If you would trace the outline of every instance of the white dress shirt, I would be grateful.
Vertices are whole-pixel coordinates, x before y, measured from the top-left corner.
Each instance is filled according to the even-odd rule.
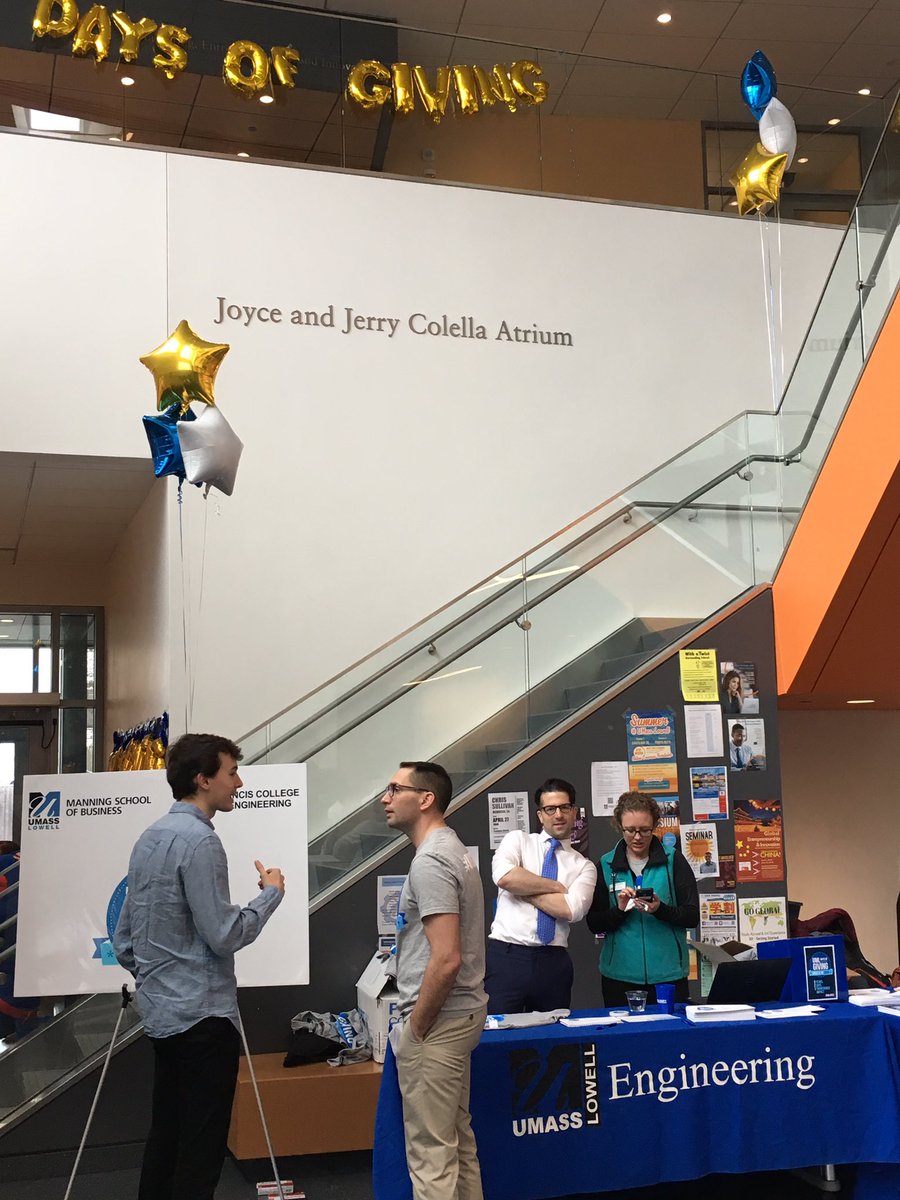
[[[494,854],[492,862],[492,876],[498,890],[496,913],[489,935],[491,939],[514,944],[536,947],[542,945],[537,935],[538,909],[528,901],[499,887],[499,881],[511,870],[519,866],[540,877],[551,836],[544,832],[528,834],[513,830],[505,836]],[[582,854],[571,849],[571,841],[561,841],[556,853],[558,879],[567,889],[566,900],[571,913],[571,922],[577,922],[584,917],[591,904],[597,879],[597,867]],[[570,922],[556,919],[556,932],[551,945],[566,947]]]

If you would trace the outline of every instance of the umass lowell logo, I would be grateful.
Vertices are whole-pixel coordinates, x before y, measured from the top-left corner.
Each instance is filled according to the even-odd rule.
[[[554,1044],[540,1044],[509,1051],[508,1060],[513,1083],[512,1102],[512,1129],[516,1137],[574,1131],[601,1124],[597,1082],[596,1049],[594,1043]]]
[[[61,797],[59,791],[52,791],[45,793],[35,792],[29,793],[28,810],[28,830],[58,830],[60,823]]]

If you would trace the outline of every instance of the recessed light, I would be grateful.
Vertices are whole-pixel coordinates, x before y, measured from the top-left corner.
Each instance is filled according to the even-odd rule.
[[[670,23],[672,19],[672,15],[667,12],[663,12],[658,15],[656,19],[658,23],[662,24],[666,24]]]
[[[834,126],[840,123],[842,119],[834,117],[828,120],[827,124],[830,126]]]
[[[108,140],[111,142],[121,142],[122,138],[118,135],[110,136]]]
[[[871,94],[871,90],[868,88],[862,88],[858,90],[858,94],[864,96],[868,96]]]
[[[8,634],[0,634],[0,639],[8,639],[10,635]]]
[[[853,700],[848,700],[846,704],[872,704],[876,702],[871,699],[855,699]]]
[[[802,157],[797,160],[799,164],[804,164],[808,163],[809,159],[808,157]]]
[[[134,78],[128,75],[122,75],[120,78],[120,82],[123,87],[128,87],[133,86],[135,82]]]
[[[0,618],[0,624],[10,624],[14,623],[13,618]]]
[[[735,207],[739,204],[738,203],[737,199],[732,199],[729,203],[730,208],[731,207]]]
[[[237,152],[237,157],[246,159],[250,157],[249,152],[240,151],[242,152]]]
[[[260,104],[269,104],[274,103],[274,96],[270,93],[265,93],[260,96]]]

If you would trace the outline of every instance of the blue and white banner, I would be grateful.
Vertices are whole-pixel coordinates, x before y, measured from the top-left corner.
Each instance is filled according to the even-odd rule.
[[[45,996],[117,991],[132,979],[116,962],[109,943],[125,899],[130,851],[143,830],[170,809],[173,800],[163,771],[120,772],[29,776],[23,782],[22,858],[15,983],[17,994]],[[242,767],[243,786],[230,813],[218,814],[214,823],[228,856],[231,899],[243,905],[257,894],[258,877],[253,860],[282,868],[286,878],[285,898],[257,941],[235,957],[238,986],[271,986],[309,983],[306,764]]]

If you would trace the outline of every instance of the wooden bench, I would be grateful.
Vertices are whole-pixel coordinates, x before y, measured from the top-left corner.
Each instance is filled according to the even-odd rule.
[[[284,1054],[253,1055],[253,1064],[276,1157],[372,1149],[376,1107],[383,1066],[372,1061],[333,1068],[324,1063],[288,1068],[282,1066]],[[268,1153],[246,1058],[241,1057],[228,1141],[229,1150],[238,1160],[264,1158]]]

